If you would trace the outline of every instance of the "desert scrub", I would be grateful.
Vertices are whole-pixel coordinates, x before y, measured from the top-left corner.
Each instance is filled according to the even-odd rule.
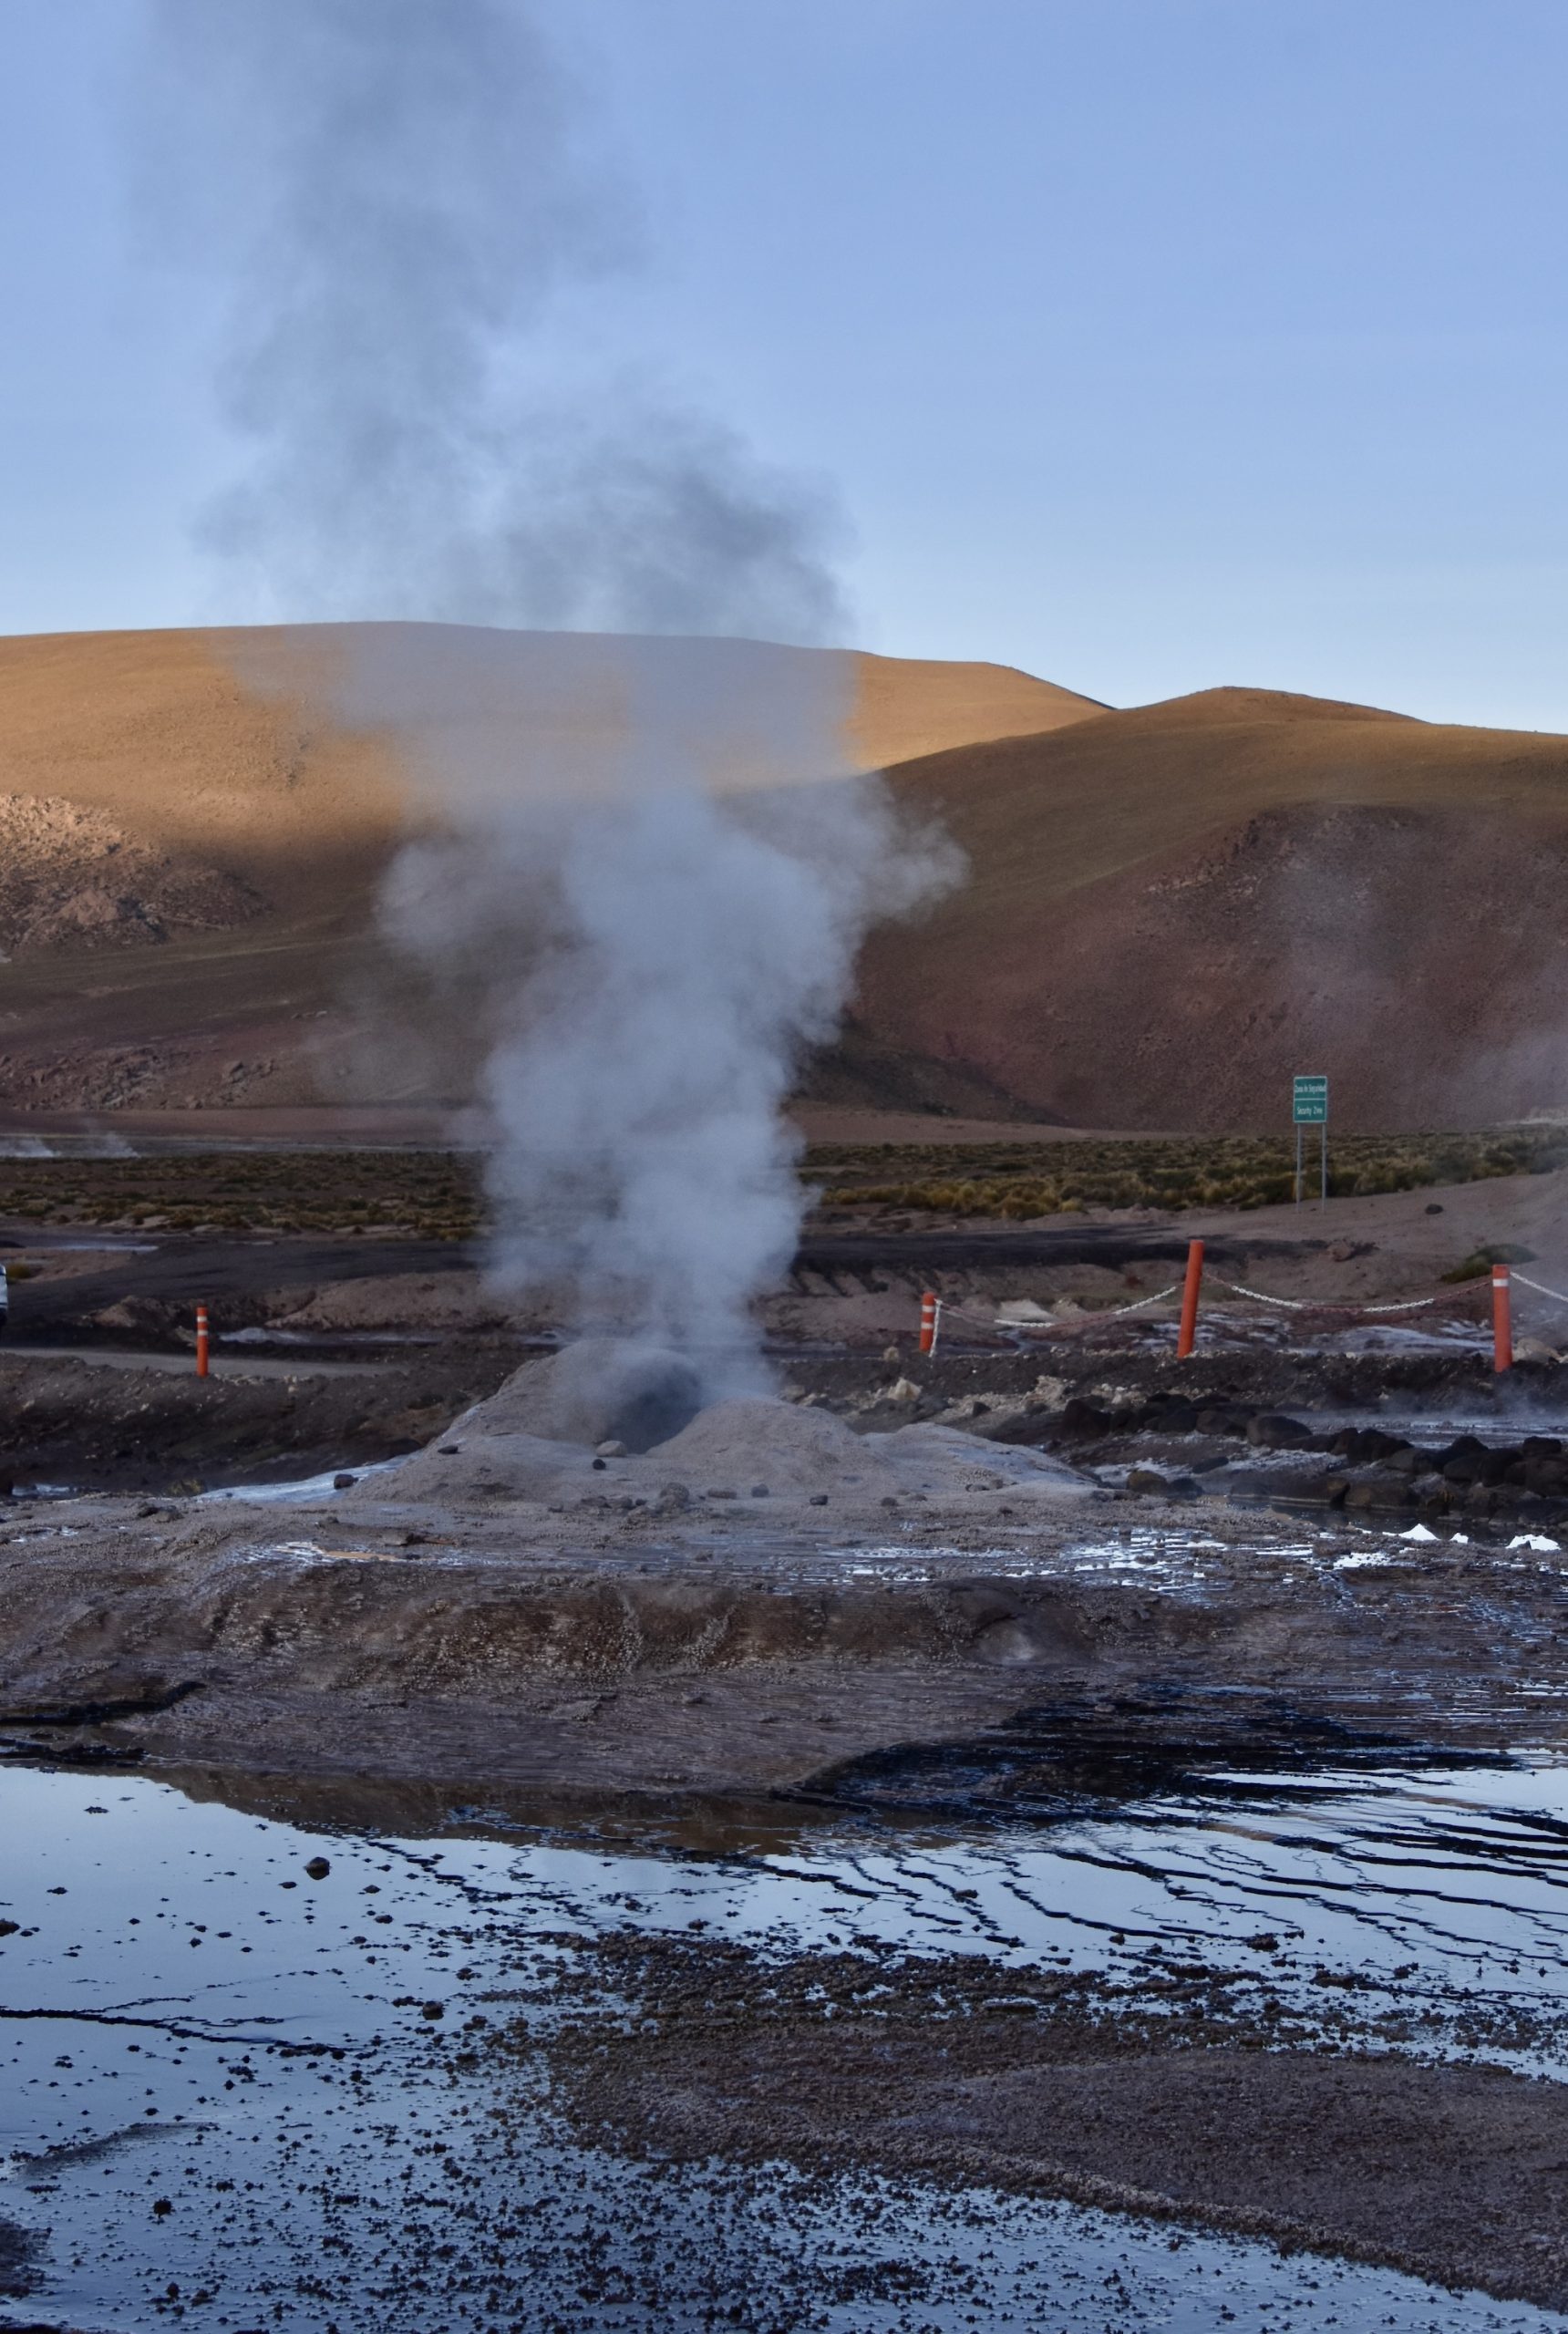
[[[114,1224],[149,1215],[167,1217],[168,1228],[324,1234],[383,1226],[409,1236],[459,1240],[473,1237],[480,1224],[480,1161],[467,1152],[300,1150],[296,1151],[192,1152],[120,1159],[0,1161],[0,1217],[35,1224]]]
[[[804,1172],[822,1189],[822,1204],[830,1209],[892,1208],[913,1213],[1018,1220],[1097,1208],[1259,1207],[1287,1203],[1294,1193],[1294,1141],[1288,1137],[1193,1137],[940,1146],[819,1146],[808,1152]],[[1471,1132],[1404,1136],[1350,1135],[1330,1139],[1329,1189],[1332,1196],[1371,1194],[1551,1170],[1568,1163],[1568,1126],[1532,1125]],[[1316,1189],[1317,1162],[1309,1130],[1305,1162],[1308,1194]]]

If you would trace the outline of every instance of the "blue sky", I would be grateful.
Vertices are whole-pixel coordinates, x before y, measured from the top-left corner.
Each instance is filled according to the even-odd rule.
[[[642,267],[572,295],[554,326],[564,361],[651,370],[741,429],[761,454],[830,485],[849,523],[843,567],[860,642],[894,654],[995,657],[1122,704],[1234,681],[1362,698],[1438,718],[1568,730],[1568,6],[1556,0],[540,0],[644,214]],[[129,206],[121,114],[140,0],[0,0],[0,631],[180,624],[226,612],[190,528],[236,465],[213,411],[213,287],[153,261]]]

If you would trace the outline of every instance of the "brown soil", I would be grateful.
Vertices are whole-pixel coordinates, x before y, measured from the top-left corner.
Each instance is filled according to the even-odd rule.
[[[214,871],[148,850],[102,814],[59,800],[0,795],[0,946],[7,956],[45,949],[82,951],[156,945],[181,932],[234,926],[263,912],[266,904],[250,887]]]
[[[1561,926],[1568,745],[1553,736],[1446,728],[1282,693],[1225,689],[1118,712],[1004,668],[857,660],[856,757],[893,765],[893,789],[918,815],[941,819],[969,856],[970,880],[926,918],[880,935],[865,954],[858,1007],[842,1040],[810,1069],[806,1094],[840,1110],[885,1110],[1082,1126],[1262,1127],[1278,1124],[1285,1079],[1306,1062],[1332,1074],[1336,1122],[1350,1128],[1481,1123],[1563,1102]],[[0,1100],[32,1110],[462,1102],[472,1066],[368,940],[376,883],[407,813],[407,788],[381,740],[336,732],[285,697],[257,697],[224,668],[222,635],[163,634],[0,642],[0,735],[16,790],[108,823],[164,885],[108,883],[100,854],[36,911],[55,942],[19,955],[7,976],[11,1020]],[[88,986],[59,952],[66,935],[129,937],[155,924],[165,945],[125,950],[125,976]],[[252,896],[267,908],[233,922]]]
[[[912,1437],[894,1493],[882,1483],[911,1430],[866,1444],[867,1473],[828,1463],[826,1506],[789,1482],[758,1492],[778,1444],[767,1423],[704,1449],[705,1474],[680,1476],[674,1444],[594,1465],[589,1449],[483,1430],[484,1410],[449,1425],[407,1468],[292,1507],[100,1500],[12,1505],[0,1550],[0,1670],[9,1726],[72,1752],[271,1771],[459,1780],[469,1774],[580,1795],[803,1792],[876,1800],[952,1792],[940,1766],[921,1782],[913,1747],[970,1740],[1010,1771],[1034,1754],[1012,1730],[1045,1706],[1127,1704],[1145,1741],[1157,1713],[1218,1693],[1233,1747],[1297,1729],[1378,1729],[1390,1741],[1555,1741],[1568,1675],[1563,1575],[1476,1539],[1393,1549],[1335,1515],[1305,1552],[1224,1501],[1067,1496],[1017,1474],[1029,1454],[952,1432],[929,1493]],[[1173,1579],[1146,1586],[1109,1558],[1152,1531],[1172,1533]],[[1370,1549],[1377,1561],[1336,1570],[1336,1554]]]
[[[1353,1129],[1480,1123],[1564,1100],[1568,1074],[1552,1033],[1562,1024],[1563,885],[1568,742],[1551,736],[1439,727],[1282,694],[1218,689],[1168,704],[1103,715],[1047,737],[993,741],[903,766],[892,780],[902,800],[946,823],[970,857],[972,882],[915,927],[875,937],[862,964],[861,1014],[884,1042],[962,1066],[1034,1110],[1074,1122],[1214,1129],[1277,1126],[1296,1069],[1330,1072],[1337,1122]]]
[[[30,829],[44,816],[55,831],[42,864],[16,865],[0,890],[0,950],[8,930],[26,946],[7,973],[6,1055],[0,1062],[0,1104],[28,1110],[151,1110],[465,1099],[467,1067],[444,1033],[422,1044],[412,1028],[427,1007],[369,943],[377,886],[410,814],[407,782],[385,738],[347,734],[305,705],[288,666],[275,671],[278,635],[168,632],[43,636],[0,641],[0,739],[8,785],[36,807],[10,814]],[[1006,667],[854,657],[847,754],[861,767],[1098,714],[1093,702]],[[84,946],[152,938],[165,945],[129,949],[113,984],[87,983],[70,957]],[[322,625],[288,634],[306,659],[336,654],[346,628]]]
[[[159,1494],[307,1477],[325,1469],[356,1468],[413,1451],[504,1375],[513,1357],[464,1347],[420,1352],[412,1361],[387,1359],[339,1375],[322,1370],[302,1355],[284,1375],[274,1361],[261,1374],[235,1357],[221,1355],[215,1374],[204,1380],[164,1370],[110,1368],[72,1358],[36,1358],[0,1350],[0,1491],[39,1483]]]
[[[1568,2137],[1568,2087],[1472,2065],[1431,2066],[1377,2053],[1377,2034],[1334,2036],[1282,2007],[1252,1971],[1153,1967],[1137,1988],[975,1960],[904,1961],[887,1951],[762,1959],[725,1946],[624,1937],[583,1954],[566,1983],[585,2011],[550,2054],[559,2085],[585,2133],[654,2155],[863,2167],[1029,2193],[1269,2237],[1284,2246],[1382,2263],[1438,2284],[1568,2307],[1568,2217],[1560,2170]],[[593,2006],[608,1996],[628,2008],[613,2027]]]

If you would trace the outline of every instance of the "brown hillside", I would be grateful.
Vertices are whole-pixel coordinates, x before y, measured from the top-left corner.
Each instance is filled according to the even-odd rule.
[[[970,880],[919,925],[880,935],[866,953],[855,1023],[812,1083],[825,1099],[1122,1126],[1243,1128],[1278,1124],[1292,1070],[1328,1070],[1341,1126],[1479,1122],[1568,1104],[1568,738],[1431,726],[1381,710],[1273,692],[1227,688],[1117,713],[1003,667],[854,660],[853,757],[885,763],[913,741],[943,749],[895,762],[891,783],[916,813],[940,817],[969,854]],[[0,641],[0,1104],[41,1109],[460,1100],[466,1069],[450,1036],[424,1038],[368,937],[375,890],[407,811],[406,785],[389,749],[235,678],[232,635],[165,633]]]
[[[238,872],[314,894],[332,890],[337,866],[390,838],[402,818],[406,789],[393,759],[377,740],[347,736],[306,708],[247,687],[235,671],[262,664],[269,635],[193,630],[0,638],[0,792],[67,799],[122,821],[150,845],[220,856]],[[1004,735],[1051,728],[1102,712],[1094,702],[1007,667],[859,656],[848,656],[852,676],[846,747],[853,763],[866,769]],[[323,625],[272,636],[332,653],[363,627]],[[841,651],[779,651],[780,656],[841,663]],[[483,646],[507,637],[470,634]],[[314,852],[327,853],[331,873]]]
[[[443,1049],[366,1036],[366,999],[387,999],[388,968],[368,965],[366,934],[379,877],[405,824],[408,790],[393,752],[377,738],[347,734],[305,706],[238,677],[278,666],[274,635],[166,631],[0,639],[0,940],[5,1018],[0,1027],[0,1103],[37,1108],[185,1107],[195,1102],[304,1102],[317,1095],[386,1100],[445,1089]],[[1093,702],[1006,667],[765,649],[765,658],[823,660],[835,687],[848,665],[847,754],[860,767],[1099,714]],[[491,676],[507,663],[509,636],[439,628],[448,659],[472,652],[476,672]],[[358,628],[326,626],[291,630],[283,651],[333,656]]]
[[[862,1015],[883,1044],[929,1056],[1010,1093],[1021,1105],[1080,1123],[1226,1129],[1278,1124],[1294,1070],[1328,1071],[1338,1123],[1384,1127],[1473,1122],[1568,1103],[1568,738],[1428,725],[1364,708],[1260,691],[1216,690],[1171,703],[1106,714],[1048,737],[1004,740],[923,759],[892,774],[911,807],[943,819],[970,855],[972,881],[916,929],[880,935],[862,963]]]

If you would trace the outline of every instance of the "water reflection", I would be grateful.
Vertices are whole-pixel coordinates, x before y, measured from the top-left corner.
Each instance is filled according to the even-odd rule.
[[[1125,1802],[1063,1803],[1050,1822],[897,1829],[867,1813],[810,1829],[736,1825],[699,1847],[566,1838],[428,1802],[423,1826],[380,1831],[319,1786],[307,1823],[285,1822],[139,1779],[0,1770],[0,2134],[12,2164],[0,2211],[36,2237],[35,2290],[18,2317],[126,2330],[189,2315],[222,2328],[361,2329],[819,2327],[856,2334],[990,2325],[1207,2330],[1225,2325],[1537,2329],[1562,2321],[1522,2306],[1440,2296],[1399,2277],[1011,2197],[951,2195],[907,2183],[626,2164],[573,2145],[552,2121],[542,2070],[524,2054],[503,2082],[475,2042],[505,2019],[549,2020],[549,1977],[577,1938],[627,1927],[748,1940],[761,1950],[872,1942],[1136,1976],[1159,1956],[1253,1968],[1275,1993],[1326,1999],[1324,1975],[1356,1978],[1357,2013],[1418,1998],[1442,2020],[1470,2013],[1477,1996],[1539,2016],[1525,2042],[1501,2027],[1465,2045],[1505,2062],[1553,2062],[1564,1951],[1568,1776],[1554,1768],[1366,1769],[1263,1775],[1216,1767]]]

